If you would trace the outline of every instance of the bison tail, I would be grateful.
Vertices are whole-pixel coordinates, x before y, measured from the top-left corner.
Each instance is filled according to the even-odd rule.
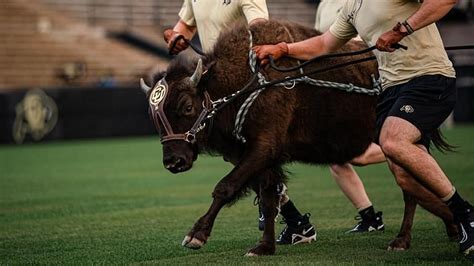
[[[442,133],[440,129],[436,129],[432,135],[432,139],[431,137],[432,142],[436,148],[437,149],[441,152],[443,153],[450,152],[454,152],[459,147],[450,144],[447,142],[445,137]]]

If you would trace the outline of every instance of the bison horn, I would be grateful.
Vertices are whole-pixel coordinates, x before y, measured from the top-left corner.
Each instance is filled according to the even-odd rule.
[[[199,59],[198,63],[197,64],[196,69],[192,76],[190,78],[191,83],[192,83],[196,88],[201,78],[203,71],[202,63],[202,59]]]
[[[152,88],[147,85],[143,79],[142,77],[140,80],[140,84],[141,88],[144,92],[146,95]]]

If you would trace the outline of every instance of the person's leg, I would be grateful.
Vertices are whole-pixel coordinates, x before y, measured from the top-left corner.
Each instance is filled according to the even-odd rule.
[[[376,126],[378,130],[378,136],[379,143],[388,160],[393,164],[397,166],[414,178],[431,193],[446,203],[458,225],[461,239],[460,244],[460,251],[474,257],[474,211],[471,205],[462,199],[456,191],[448,178],[431,155],[427,151],[432,139],[443,146],[438,130],[441,124],[452,111],[456,101],[456,94],[455,79],[439,75],[427,75],[415,78],[406,83],[387,88],[380,96],[377,108],[377,117]],[[414,192],[417,197],[423,197],[421,193]],[[423,144],[427,149],[421,148],[417,144]],[[410,185],[404,188],[409,189]]]
[[[364,166],[372,164],[380,163],[386,161],[386,160],[385,156],[380,147],[380,146],[375,143],[371,143],[365,152],[357,157],[356,157],[350,161],[351,164],[357,166]]]
[[[376,213],[368,196],[361,180],[351,165],[349,163],[340,165],[331,165],[330,170],[338,185],[354,206],[358,211],[362,220],[349,232],[364,232],[375,229],[378,230],[384,230],[384,226],[381,212]],[[288,196],[286,192],[286,186],[281,191],[280,212],[287,224],[295,228],[298,223],[308,221],[309,215],[302,215]],[[363,154],[353,159],[351,163],[361,166],[378,163],[385,161],[385,157],[379,145],[372,143]],[[259,228],[263,230],[263,216],[260,216],[259,223]],[[285,234],[280,234],[279,240]]]
[[[283,216],[283,220],[286,224],[285,228],[282,231],[276,241],[277,245],[293,244],[306,243],[310,243],[316,240],[316,235],[317,235],[315,226],[312,225],[309,220],[310,215],[311,214],[307,213],[303,215],[296,207],[292,201],[288,196],[285,190],[281,198],[280,214]]]
[[[392,161],[401,166],[406,170],[414,175],[436,195],[440,198],[446,197],[451,192],[453,187],[450,181],[432,156],[416,144],[421,138],[421,132],[411,123],[401,118],[393,116],[389,116],[382,127],[380,138],[381,147],[386,156]]]
[[[360,211],[373,205],[372,204],[365,190],[365,188],[361,180],[358,175],[353,168],[351,164],[347,163],[345,164],[336,164],[330,165],[330,171],[334,179],[341,190],[351,202],[356,209]]]
[[[421,183],[439,198],[446,203],[453,214],[455,221],[459,224],[460,238],[460,251],[469,256],[474,256],[474,208],[457,193],[449,179],[432,156],[426,150],[419,147],[416,143],[421,139],[422,135],[419,129],[409,122],[399,117],[389,116],[385,121],[382,127],[380,137],[380,143],[383,151],[388,159],[413,175]]]
[[[317,235],[315,226],[310,223],[309,219],[310,215],[309,213],[303,214],[299,211],[287,194],[287,189],[286,185],[282,183],[278,187],[277,191],[280,196],[279,209],[279,214],[281,214],[286,225],[280,234],[276,241],[276,244],[281,245],[291,244],[310,243],[316,240],[316,235]],[[259,219],[259,229],[263,231],[265,219],[259,209],[260,216]]]
[[[359,223],[352,229],[348,231],[348,233],[359,232],[364,232],[380,230],[384,230],[384,225],[382,219],[382,212],[376,213],[374,208],[365,190],[365,188],[359,176],[353,168],[351,164],[347,163],[338,165],[334,164],[330,166],[330,171],[341,190],[351,202],[358,211],[361,219]]]
[[[280,213],[286,225],[281,232],[276,241],[277,245],[284,245],[291,244],[293,245],[303,243],[310,243],[316,240],[316,228],[310,223],[309,218],[311,216],[309,213],[303,214],[299,211],[290,199],[286,203],[281,206]]]
[[[395,180],[404,193],[415,199],[417,203],[430,212],[439,217],[443,220],[446,226],[447,233],[450,238],[457,237],[458,233],[457,229],[453,227],[453,216],[447,205],[438,197],[417,180],[414,176],[395,163],[387,160],[389,168],[392,172],[395,178]],[[425,147],[421,145],[417,145],[423,150],[427,151]]]

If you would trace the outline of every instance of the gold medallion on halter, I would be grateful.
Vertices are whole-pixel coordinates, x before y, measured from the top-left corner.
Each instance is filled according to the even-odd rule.
[[[167,88],[166,82],[164,82],[163,83],[164,79],[161,79],[156,85],[150,95],[149,100],[150,105],[151,105],[157,108],[160,103],[165,97],[166,96]]]

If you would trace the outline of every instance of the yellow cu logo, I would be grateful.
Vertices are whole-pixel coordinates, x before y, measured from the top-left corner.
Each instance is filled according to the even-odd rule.
[[[151,94],[150,96],[150,100],[149,100],[151,105],[157,105],[164,99],[166,92],[166,87],[160,82],[155,88]]]

